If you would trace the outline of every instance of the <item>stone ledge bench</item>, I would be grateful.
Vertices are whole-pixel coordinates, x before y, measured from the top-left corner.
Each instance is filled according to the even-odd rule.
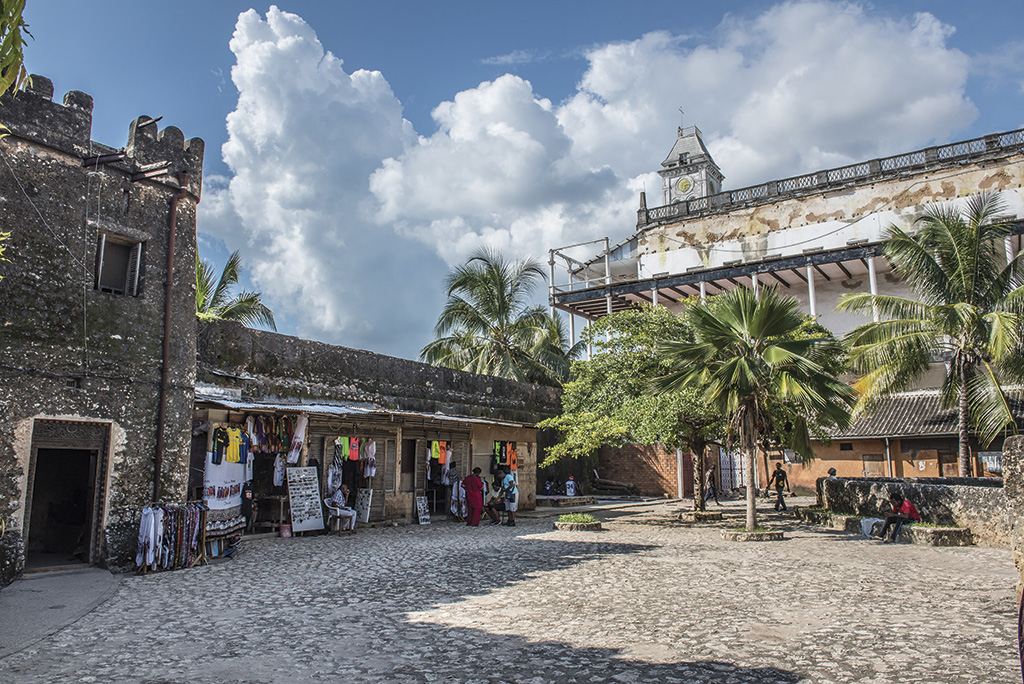
[[[966,546],[975,544],[970,528],[954,527],[933,527],[917,525],[903,525],[897,540],[899,542],[935,546]],[[802,521],[841,531],[862,534],[861,525],[862,516],[852,516],[805,508],[795,508],[796,517]]]
[[[576,496],[572,497],[562,496],[557,496],[553,497],[547,496],[538,496],[535,503],[538,507],[542,506],[549,507],[571,507],[597,505],[598,503],[597,498],[590,496]]]

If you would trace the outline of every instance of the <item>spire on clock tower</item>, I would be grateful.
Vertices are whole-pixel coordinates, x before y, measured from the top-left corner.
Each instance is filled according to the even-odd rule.
[[[676,141],[667,157],[662,163],[662,169],[658,172],[663,178],[664,204],[670,204],[675,202],[699,198],[720,192],[723,175],[703,143],[701,131],[695,126],[678,128]]]

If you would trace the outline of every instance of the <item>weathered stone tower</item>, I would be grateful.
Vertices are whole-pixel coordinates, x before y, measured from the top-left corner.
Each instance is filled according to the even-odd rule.
[[[10,232],[8,262],[0,264],[0,492],[0,513],[7,530],[0,541],[0,585],[8,582],[27,567],[74,560],[122,570],[133,566],[139,512],[154,496],[167,501],[185,500],[195,373],[196,338],[195,311],[196,206],[200,197],[204,142],[198,137],[187,141],[176,127],[162,129],[147,115],[132,121],[126,146],[117,150],[91,141],[92,97],[77,91],[66,93],[62,104],[52,101],[53,85],[47,78],[33,75],[30,89],[0,101],[0,120],[12,133],[0,142],[0,230]]]

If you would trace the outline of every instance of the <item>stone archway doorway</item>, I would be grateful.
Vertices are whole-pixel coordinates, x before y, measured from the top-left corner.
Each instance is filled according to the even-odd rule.
[[[27,490],[24,527],[26,572],[79,565],[94,565],[102,561],[102,518],[110,424],[102,423],[50,420],[36,420],[33,429],[31,457]]]

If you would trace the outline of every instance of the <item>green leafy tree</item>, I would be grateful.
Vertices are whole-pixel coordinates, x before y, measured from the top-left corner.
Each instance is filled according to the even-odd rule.
[[[839,353],[839,344],[830,338],[798,337],[805,320],[794,298],[781,298],[774,287],[764,287],[758,297],[747,288],[738,288],[715,298],[714,309],[705,302],[687,307],[686,318],[693,332],[693,339],[666,340],[659,348],[671,370],[654,382],[658,392],[674,392],[687,388],[699,390],[705,401],[716,407],[727,417],[730,429],[737,435],[745,456],[747,513],[746,528],[756,530],[756,483],[755,452],[759,442],[759,432],[786,436],[789,446],[805,457],[811,457],[808,418],[841,426],[849,424],[849,409],[855,401],[854,391],[825,369],[829,356]],[[780,406],[792,406],[790,423],[783,432],[775,423],[775,409]]]
[[[3,0],[0,4],[0,96],[10,91],[16,91],[24,86],[28,79],[28,75],[24,65],[24,56],[23,52],[24,42],[23,34],[32,37],[23,18],[25,0]],[[11,232],[0,232],[0,261],[10,261],[5,255],[8,246],[3,243],[9,240]],[[8,135],[8,129],[0,123],[0,140]]]
[[[1003,239],[1009,235],[1009,228],[998,220],[1004,208],[997,196],[985,193],[970,197],[960,209],[950,206],[931,206],[917,222],[918,230],[912,235],[893,225],[889,228],[883,250],[894,271],[911,288],[917,299],[887,295],[849,294],[841,298],[838,308],[858,312],[876,312],[885,319],[860,326],[846,336],[854,369],[863,375],[856,385],[862,394],[861,407],[868,407],[881,398],[906,389],[921,378],[936,358],[948,359],[942,395],[946,407],[958,407],[959,476],[970,476],[969,428],[973,428],[982,444],[989,444],[1005,429],[1016,429],[1016,422],[1001,386],[1006,378],[1023,378],[1022,322],[1024,318],[1024,280],[1019,256],[1007,264],[1003,254]]]
[[[583,334],[582,344],[591,343],[595,349],[591,359],[573,362],[573,379],[563,386],[563,414],[541,423],[541,427],[553,428],[561,432],[562,440],[550,449],[542,466],[548,466],[564,458],[591,458],[601,445],[634,442],[646,444],[661,442],[667,446],[687,449],[695,454],[695,498],[699,507],[703,507],[703,461],[708,445],[723,434],[725,426],[721,412],[707,404],[697,392],[687,389],[672,393],[651,394],[651,382],[669,369],[657,352],[658,344],[665,339],[688,338],[692,336],[685,321],[663,307],[645,306],[640,309],[617,312],[592,323]]]
[[[260,292],[244,291],[234,295],[230,292],[238,282],[238,274],[240,263],[239,253],[236,251],[231,254],[224,267],[219,280],[215,283],[212,265],[196,259],[196,314],[201,320],[222,319],[236,321],[248,326],[260,325],[276,330],[273,313],[261,300]]]
[[[24,65],[24,39],[23,34],[32,37],[23,18],[23,13],[25,6],[25,0],[1,0],[0,5],[0,96],[11,90],[16,91],[25,85],[28,80],[28,75]]]
[[[546,279],[539,263],[536,259],[507,260],[495,252],[486,250],[475,253],[464,265],[455,268],[446,279],[447,301],[435,327],[435,339],[421,350],[420,358],[430,364],[523,381],[556,386],[568,378],[571,360],[579,349],[570,349],[561,320],[548,314],[543,307],[531,304],[533,292]]]

